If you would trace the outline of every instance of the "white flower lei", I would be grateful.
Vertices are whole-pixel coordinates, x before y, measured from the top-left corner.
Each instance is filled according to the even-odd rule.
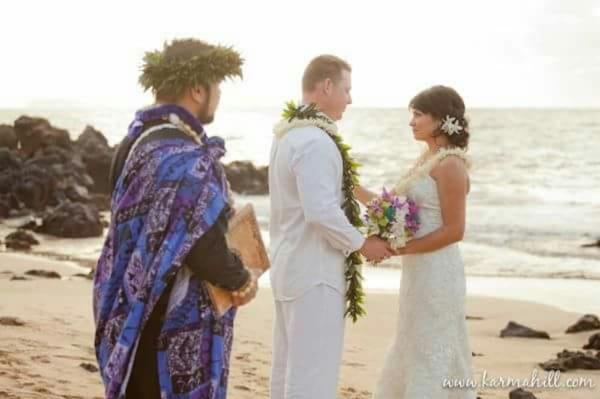
[[[274,128],[274,133],[277,138],[281,138],[291,130],[295,128],[298,128],[310,126],[315,126],[323,130],[328,134],[332,136],[337,134],[338,130],[337,125],[332,122],[326,122],[321,119],[312,118],[310,119],[295,119],[290,122],[286,120],[283,120],[276,124]]]
[[[462,159],[466,164],[467,168],[471,168],[471,162],[465,150],[460,148],[442,148],[433,155],[429,156],[428,152],[423,153],[416,161],[414,165],[399,181],[394,188],[395,195],[405,195],[412,184],[418,180],[426,176],[440,162],[445,158],[449,156],[456,156]]]

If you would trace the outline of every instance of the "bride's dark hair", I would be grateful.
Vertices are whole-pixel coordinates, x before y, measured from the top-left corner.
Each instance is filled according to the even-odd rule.
[[[415,109],[432,116],[441,122],[446,116],[454,117],[463,129],[456,134],[449,135],[440,129],[437,130],[436,135],[444,134],[452,145],[463,149],[468,147],[469,139],[469,122],[465,115],[465,105],[463,100],[459,94],[453,89],[449,87],[438,85],[425,90],[416,95],[409,103],[409,108]]]

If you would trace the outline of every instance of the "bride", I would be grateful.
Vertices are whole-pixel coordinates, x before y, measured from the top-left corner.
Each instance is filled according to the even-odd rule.
[[[374,399],[469,399],[477,397],[474,390],[448,388],[449,384],[471,379],[471,353],[468,340],[465,309],[465,284],[464,266],[458,246],[464,235],[466,199],[469,189],[468,162],[466,153],[469,137],[469,128],[463,100],[455,90],[442,86],[435,86],[418,94],[410,103],[411,118],[410,123],[415,139],[426,143],[428,148],[393,190],[398,195],[406,195],[418,204],[420,227],[414,239],[397,252],[402,256],[402,273],[397,330],[375,390]],[[355,190],[356,197],[365,204],[377,195],[361,186]]]

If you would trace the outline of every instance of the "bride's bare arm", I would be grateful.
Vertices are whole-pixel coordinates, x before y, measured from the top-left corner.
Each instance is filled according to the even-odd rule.
[[[425,236],[408,242],[406,247],[398,251],[399,255],[424,253],[433,251],[462,240],[464,235],[466,214],[466,198],[469,187],[468,175],[466,167],[463,161],[456,157],[446,157],[431,173],[432,177],[436,180],[442,215],[443,224],[440,228]]]
[[[353,192],[354,192],[355,198],[365,206],[368,202],[377,197],[377,195],[373,192],[361,186],[356,186]]]

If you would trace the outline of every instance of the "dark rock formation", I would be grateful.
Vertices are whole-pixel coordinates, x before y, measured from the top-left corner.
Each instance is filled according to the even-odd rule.
[[[39,232],[56,236],[68,238],[75,238],[94,237],[101,236],[103,232],[103,224],[99,213],[95,207],[80,203],[64,202],[53,210],[47,213],[43,219],[42,224],[37,230]]]
[[[110,210],[111,201],[111,197],[110,195],[102,194],[91,194],[90,197],[90,204],[94,205],[99,211],[106,211]]]
[[[564,351],[557,354],[557,358],[543,363],[538,364],[546,371],[557,370],[563,372],[576,369],[596,370],[600,370],[600,359],[592,353],[590,352],[585,353],[580,351],[575,352],[566,350],[562,350]]]
[[[255,167],[251,162],[245,161],[235,161],[225,166],[226,174],[231,186],[231,189],[236,192],[241,194],[256,195],[264,195],[268,194],[268,167]]]
[[[9,125],[2,124],[0,127],[0,148],[6,148],[10,150],[14,150],[17,149],[18,143],[17,137],[15,131],[13,127]]]
[[[76,142],[72,143],[67,131],[53,127],[46,119],[23,116],[15,121],[14,128],[6,125],[0,126],[0,143],[6,143],[6,147],[0,144],[0,218],[24,214],[32,211],[43,211],[50,207],[56,207],[67,201],[81,203],[103,203],[101,209],[107,208],[106,200],[92,197],[90,192],[109,194],[107,180],[113,151],[102,133],[88,126]]]
[[[509,395],[509,399],[538,399],[530,392],[526,391],[521,388],[520,388],[510,391]]]
[[[102,134],[91,126],[87,126],[83,132],[76,141],[76,145],[81,155],[86,168],[87,173],[92,177],[94,184],[92,188],[92,192],[106,194],[110,194],[111,190],[109,186],[109,174],[112,158],[115,150],[109,146],[107,140]]]
[[[29,270],[25,272],[25,275],[31,276],[38,277],[53,279],[59,279],[61,278],[60,274],[54,271],[42,270]]]
[[[586,244],[581,245],[581,247],[586,248],[599,247],[600,249],[600,239],[599,239],[592,243]]]
[[[595,335],[590,336],[587,344],[583,346],[583,349],[591,350],[592,349],[596,350],[600,350],[600,333],[593,334]],[[597,354],[600,355],[600,352]]]
[[[575,324],[569,327],[566,331],[566,333],[575,333],[585,331],[600,329],[600,319],[595,315],[590,314],[586,314],[579,319]]]
[[[10,279],[10,281],[26,281],[31,280],[23,276],[12,276]]]
[[[18,202],[13,192],[14,187],[18,180],[23,162],[22,158],[17,153],[6,148],[0,148],[0,217],[9,217],[10,211],[18,206]]]
[[[5,243],[6,247],[11,249],[18,250],[28,250],[34,245],[39,245],[39,241],[30,233],[24,230],[18,230],[15,232],[8,234],[5,239]]]
[[[510,321],[506,327],[501,331],[500,336],[501,338],[510,337],[539,338],[542,339],[550,339],[550,335],[546,332],[534,330],[528,327],[524,326],[512,321]]]
[[[53,145],[67,149],[71,148],[72,144],[67,130],[57,128],[52,126],[46,119],[40,118],[34,118],[27,116],[20,116],[14,123],[14,128],[22,151],[24,155],[29,156],[33,155],[38,149]]]

